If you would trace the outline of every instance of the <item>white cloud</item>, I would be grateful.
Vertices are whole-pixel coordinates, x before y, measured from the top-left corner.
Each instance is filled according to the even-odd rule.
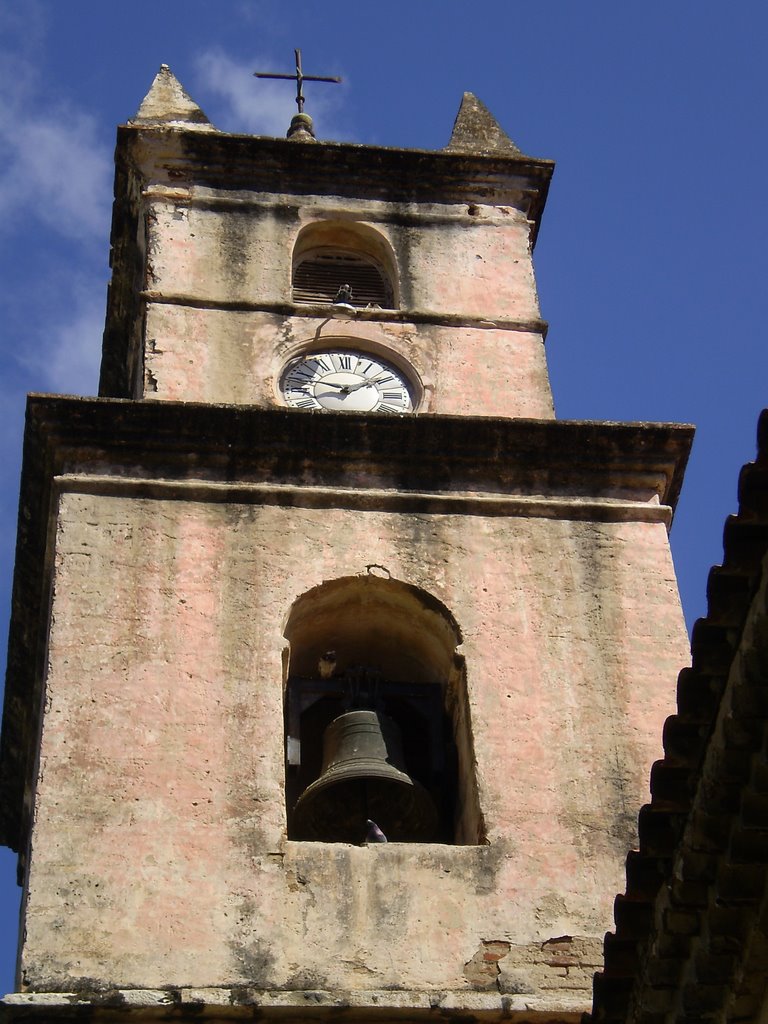
[[[95,395],[98,389],[98,376],[105,316],[105,292],[101,281],[96,288],[91,284],[81,284],[75,289],[70,302],[68,320],[58,323],[46,339],[35,359],[40,377],[51,391],[68,394]]]
[[[0,168],[0,223],[5,231],[11,230],[25,219],[31,217],[54,229],[59,235],[81,241],[101,240],[107,232],[110,200],[111,158],[107,147],[98,141],[95,121],[63,102],[52,100],[48,89],[42,88],[39,72],[39,39],[42,29],[41,24],[28,36],[7,16],[0,24],[6,42],[0,49],[0,149],[4,152]],[[33,4],[30,10],[38,13],[33,20],[37,25],[41,17],[39,5]]]
[[[61,109],[55,116],[38,114],[31,109],[10,112],[6,109],[0,117],[0,142],[6,150],[4,165],[0,171],[0,217],[8,228],[24,217],[33,216],[63,236],[83,241],[101,240],[108,236],[111,164],[107,154],[96,141],[92,119]]]
[[[41,280],[22,282],[16,294],[17,306],[23,307],[24,316],[17,309],[9,310],[13,344],[4,343],[0,349],[5,363],[25,389],[94,396],[97,391],[101,341],[104,324],[106,291],[104,275],[86,261],[82,266],[68,266],[53,260],[42,268]]]
[[[0,147],[0,234],[5,235],[2,257],[4,287],[0,293],[0,315],[5,329],[0,338],[0,367],[7,386],[95,394],[105,302],[104,267],[107,257],[112,170],[110,149],[99,140],[97,122],[63,98],[57,97],[41,76],[49,26],[49,9],[35,0],[27,0],[23,11],[0,10]]]
[[[223,99],[223,106],[212,119],[218,127],[225,130],[278,137],[284,137],[293,116],[297,111],[295,99],[296,82],[255,79],[252,74],[256,70],[293,72],[293,67],[269,57],[255,56],[251,62],[240,62],[219,49],[212,49],[200,54],[197,64],[203,88]],[[304,88],[306,103],[306,112],[312,115],[318,135],[323,138],[340,137],[333,125],[333,118],[343,98],[337,86],[320,83],[308,83]]]
[[[254,69],[240,63],[219,49],[204,52],[197,60],[198,69],[205,87],[224,100],[225,107],[223,113],[227,123],[218,126],[250,133],[277,136],[284,136],[296,107],[292,98],[291,83],[282,83],[282,88],[275,82],[261,81],[257,92],[252,73]]]

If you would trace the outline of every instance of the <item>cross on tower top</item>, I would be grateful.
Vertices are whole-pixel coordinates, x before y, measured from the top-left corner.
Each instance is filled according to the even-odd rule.
[[[305,75],[302,70],[301,49],[295,49],[296,73],[292,74],[253,72],[254,76],[258,78],[289,80],[295,80],[297,84],[296,102],[299,114],[303,113],[304,108],[303,81],[341,83],[342,78],[334,76],[323,76]]]

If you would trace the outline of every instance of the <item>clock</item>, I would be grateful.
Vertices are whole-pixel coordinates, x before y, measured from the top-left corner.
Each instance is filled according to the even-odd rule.
[[[316,352],[299,357],[288,364],[281,381],[281,392],[288,406],[305,409],[323,409],[337,411],[398,413],[413,411],[412,389],[403,374],[391,364],[364,352],[345,349]]]

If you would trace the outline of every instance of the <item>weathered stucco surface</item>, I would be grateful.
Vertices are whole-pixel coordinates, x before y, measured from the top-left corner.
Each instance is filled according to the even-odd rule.
[[[542,337],[527,332],[499,330],[491,326],[452,327],[393,323],[353,323],[316,317],[288,317],[259,312],[228,312],[158,304],[150,306],[147,314],[145,368],[145,395],[149,398],[274,406],[282,404],[278,386],[284,367],[291,359],[314,347],[357,347],[376,353],[404,367],[416,384],[417,412],[467,415],[482,409],[484,415],[548,418],[553,415]]]
[[[541,321],[531,253],[553,165],[510,151],[492,156],[467,153],[436,154],[370,149],[364,162],[361,148],[317,144],[308,151],[279,140],[229,137],[213,132],[128,128],[120,130],[113,244],[113,275],[105,338],[101,394],[280,406],[279,386],[287,341],[293,338],[292,356],[317,348],[333,335],[347,345],[374,349],[410,373],[418,412],[553,417],[552,399],[542,350],[546,325]],[[310,306],[294,301],[291,271],[301,255],[319,247],[363,253],[381,268],[392,290],[391,308],[361,308],[345,320],[327,301]]]
[[[234,197],[176,190],[174,203],[164,193],[149,204],[147,274],[149,290],[144,337],[144,393],[147,397],[267,405],[281,404],[279,382],[286,363],[295,356],[328,343],[368,348],[410,369],[416,386],[416,407],[419,412],[545,417],[553,414],[530,251],[530,223],[511,207],[421,205],[405,211],[393,204],[332,201],[328,198],[251,195]],[[399,309],[393,312],[359,313],[351,319],[331,319],[328,311],[309,316],[297,306],[292,317],[281,311],[292,303],[291,276],[293,254],[302,232],[318,225],[352,247],[356,229],[374,237],[388,254]],[[282,308],[279,314],[266,311],[271,304]],[[427,322],[448,316],[450,324]],[[256,296],[263,309],[253,309]]]
[[[406,310],[482,318],[536,319],[539,314],[530,250],[530,223],[520,211],[507,206],[424,203],[406,205],[325,197],[231,193],[200,188],[167,190],[156,187],[148,192],[148,284],[162,295],[195,298],[214,304],[228,302],[290,303],[293,253],[302,230],[316,223],[337,225],[351,234],[359,223],[390,251],[401,306]]]
[[[492,989],[543,993],[570,990],[562,1005],[584,1004],[611,908],[668,702],[666,681],[685,656],[685,641],[664,524],[392,513],[136,499],[64,492],[60,498],[47,686],[22,966],[26,984],[39,990],[66,990],[89,984],[129,987],[245,985],[271,989]],[[392,845],[372,848],[288,842],[285,837],[282,683],[285,621],[298,596],[326,580],[366,574],[372,563],[434,595],[453,612],[462,630],[478,787],[488,846]]]

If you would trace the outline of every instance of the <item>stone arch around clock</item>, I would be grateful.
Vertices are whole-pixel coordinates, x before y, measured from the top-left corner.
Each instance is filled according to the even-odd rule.
[[[391,309],[399,308],[399,293],[397,267],[394,251],[385,236],[368,225],[358,222],[335,220],[324,220],[307,225],[299,232],[293,249],[291,285],[293,301],[298,304],[329,304],[333,302],[340,287],[346,284],[351,285],[352,295],[351,304],[359,308],[370,306]]]
[[[362,667],[380,676],[386,714],[400,727],[408,773],[429,790],[438,806],[440,826],[433,841],[461,845],[475,845],[485,840],[485,829],[476,787],[473,740],[468,703],[464,659],[458,651],[462,641],[459,625],[445,605],[425,590],[402,581],[374,576],[377,567],[370,567],[367,574],[328,581],[299,596],[290,610],[284,631],[287,640],[285,692],[286,792],[289,838],[297,838],[292,823],[292,811],[301,793],[320,776],[323,733],[332,720],[343,713],[345,680]],[[336,662],[330,681],[321,679],[319,659],[332,650]]]

